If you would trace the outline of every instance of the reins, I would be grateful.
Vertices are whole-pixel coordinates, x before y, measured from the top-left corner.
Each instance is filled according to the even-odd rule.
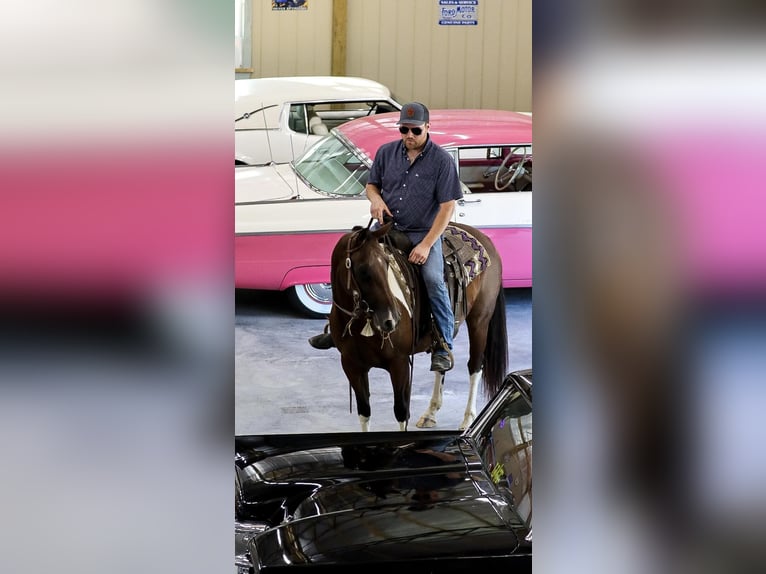
[[[354,245],[354,241],[364,232],[368,232],[375,219],[370,219],[366,228],[349,234],[346,244],[346,256],[344,265],[347,271],[346,280],[346,290],[353,296],[353,307],[351,311],[337,303],[336,298],[333,299],[333,305],[350,318],[345,327],[342,335],[351,334],[351,324],[358,318],[367,316],[367,323],[360,333],[364,336],[372,336],[373,332],[371,324],[371,318],[374,312],[370,307],[366,300],[362,298],[361,290],[353,273],[351,255],[365,246],[366,239]],[[416,284],[415,276],[405,254],[393,244],[389,235],[387,234],[382,237],[386,247],[386,255],[387,259],[393,258],[407,283],[414,289]],[[412,328],[411,338],[412,342],[410,357],[414,354],[418,330],[418,317],[414,309],[414,294],[410,306],[413,307],[411,324]],[[390,339],[391,333],[381,333],[383,346],[387,340],[393,346]]]
[[[354,305],[352,311],[347,310],[337,303],[336,298],[333,298],[333,305],[350,317],[345,327],[342,335],[351,334],[351,326],[354,320],[363,316],[367,316],[367,323],[360,333],[365,336],[372,336],[372,330],[370,318],[374,312],[369,305],[361,296],[361,291],[352,270],[351,254],[361,249],[364,245],[364,241],[360,242],[357,246],[352,248],[352,241],[360,235],[362,231],[368,231],[374,219],[370,219],[367,228],[349,234],[347,242],[345,263],[345,267],[347,271],[346,290],[352,294]],[[354,289],[352,291],[352,281],[354,285]]]

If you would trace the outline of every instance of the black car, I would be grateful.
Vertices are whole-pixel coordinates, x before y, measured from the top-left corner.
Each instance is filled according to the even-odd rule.
[[[236,563],[238,573],[307,570],[311,572],[364,572],[367,567],[381,567],[391,572],[479,572],[502,566],[504,572],[531,572],[532,542],[532,371],[528,370],[509,374],[501,391],[492,399],[467,431],[426,431],[236,436]]]

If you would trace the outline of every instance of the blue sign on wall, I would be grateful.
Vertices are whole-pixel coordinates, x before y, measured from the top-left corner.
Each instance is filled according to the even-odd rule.
[[[477,25],[478,19],[478,0],[439,0],[439,25]]]
[[[308,0],[272,0],[272,10],[280,11],[293,10],[308,10]]]

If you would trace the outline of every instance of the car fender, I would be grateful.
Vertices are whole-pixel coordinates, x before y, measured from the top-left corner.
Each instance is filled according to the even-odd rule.
[[[330,283],[330,271],[331,267],[329,264],[322,266],[312,266],[292,268],[287,272],[280,285],[280,290],[284,290],[292,286],[313,283]]]

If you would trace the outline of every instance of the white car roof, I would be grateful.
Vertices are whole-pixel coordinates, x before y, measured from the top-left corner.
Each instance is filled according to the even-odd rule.
[[[372,80],[358,77],[328,76],[300,76],[296,77],[285,77],[246,79],[235,80],[235,119],[254,112],[260,115],[262,125],[265,113],[266,126],[274,127],[278,125],[279,114],[285,102],[297,103],[302,102],[343,101],[393,99],[390,90],[384,85]]]

